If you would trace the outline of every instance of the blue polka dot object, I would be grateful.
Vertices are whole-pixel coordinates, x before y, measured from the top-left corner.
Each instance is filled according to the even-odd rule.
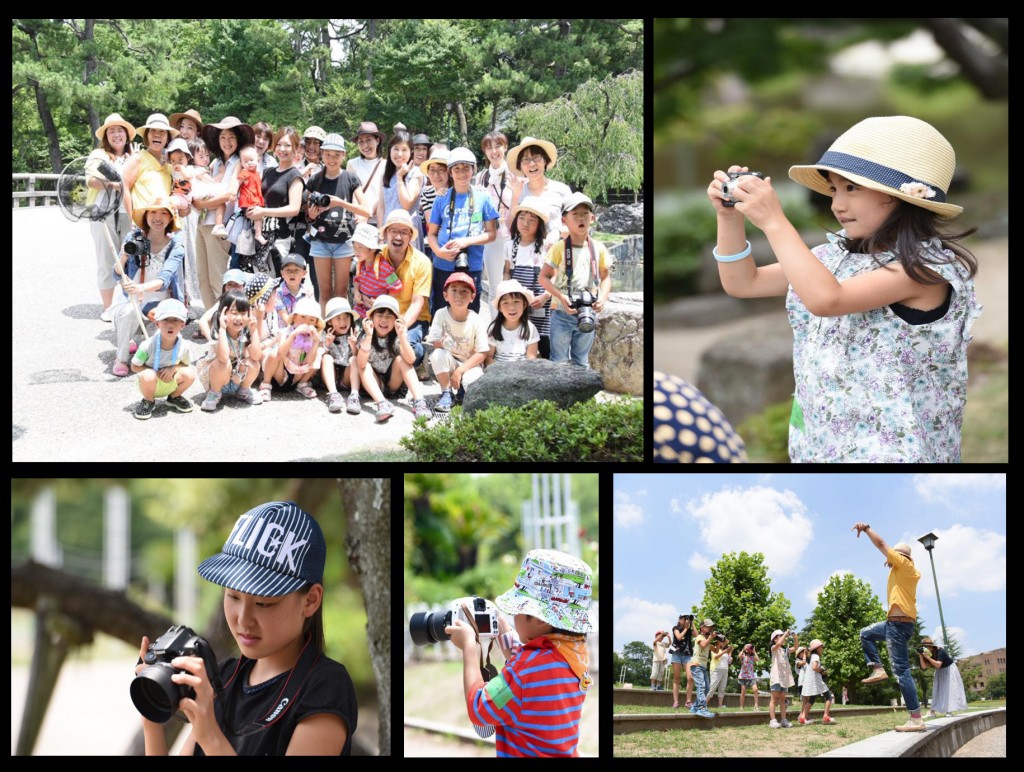
[[[654,376],[653,408],[654,426],[653,441],[655,462],[702,463],[746,463],[747,459],[744,442],[717,408],[707,400],[699,390],[680,378],[655,371]]]

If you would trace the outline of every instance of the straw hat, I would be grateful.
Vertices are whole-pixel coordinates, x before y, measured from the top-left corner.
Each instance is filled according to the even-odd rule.
[[[812,654],[816,651],[815,650],[823,646],[823,642],[819,639],[813,639],[808,646],[808,652]]]
[[[126,129],[128,142],[136,136],[137,132],[135,128],[130,123],[123,119],[119,113],[109,114],[104,123],[96,130],[95,135],[97,139],[102,140],[107,129],[113,126],[120,126]]]
[[[526,298],[528,307],[534,301],[534,294],[528,289],[522,286],[521,283],[514,279],[501,281],[497,286],[492,306],[497,310],[503,296],[509,294],[518,293],[522,295]]]
[[[428,172],[428,167],[433,164],[440,164],[446,167],[448,166],[449,151],[447,149],[439,148],[435,150],[433,150],[428,160],[421,163],[420,168],[421,172],[426,176]]]
[[[219,139],[220,131],[226,129],[235,129],[237,134],[241,135],[238,142],[238,150],[250,144],[255,144],[255,131],[250,125],[233,116],[227,116],[220,123],[204,125],[201,131],[202,138],[213,155],[213,148],[219,148]]]
[[[310,138],[319,140],[322,144],[326,137],[326,132],[321,127],[313,125],[307,128],[303,135],[303,139]]]
[[[557,158],[557,151],[555,146],[551,141],[542,140],[527,136],[523,138],[520,144],[509,150],[506,157],[508,166],[510,170],[516,170],[520,152],[525,148],[532,145],[536,145],[544,149],[550,160],[547,166],[548,170],[555,166]]]
[[[203,127],[201,117],[198,111],[194,109],[190,109],[184,112],[172,114],[169,119],[170,124],[176,128],[179,128],[181,120],[184,118],[192,119],[197,125],[200,132]]]
[[[942,218],[952,218],[962,213],[962,207],[945,202],[955,165],[955,153],[949,142],[930,124],[909,116],[870,117],[856,124],[838,138],[816,164],[790,167],[789,175],[792,180],[822,194],[831,195],[830,183],[823,173],[834,172],[865,188],[881,192],[936,213]]]
[[[144,221],[144,214],[146,211],[164,209],[168,211],[171,217],[171,232],[177,231],[181,228],[178,223],[177,212],[176,208],[168,198],[162,197],[150,203],[142,206],[137,206],[133,208],[132,218],[136,225],[141,228],[145,228]]]

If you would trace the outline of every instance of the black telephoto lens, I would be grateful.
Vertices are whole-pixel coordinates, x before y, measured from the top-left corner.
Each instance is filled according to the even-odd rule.
[[[450,622],[447,614],[440,612],[420,612],[411,615],[409,625],[410,635],[415,645],[424,646],[443,641],[449,640],[450,636],[443,631]]]
[[[147,719],[156,723],[166,723],[177,709],[180,701],[180,687],[170,679],[175,671],[168,666],[155,665],[146,668],[139,673],[131,683],[130,692],[134,704],[141,714]]]

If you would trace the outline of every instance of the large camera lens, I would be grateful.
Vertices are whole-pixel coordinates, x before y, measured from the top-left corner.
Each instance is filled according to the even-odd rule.
[[[149,720],[158,723],[166,723],[178,708],[181,696],[180,686],[171,681],[171,675],[176,671],[168,665],[163,664],[150,666],[141,671],[131,683],[130,692],[134,705],[143,716]]]
[[[449,612],[420,612],[412,614],[409,624],[410,635],[415,645],[424,646],[451,639],[449,635],[445,633],[444,628],[450,623]]]

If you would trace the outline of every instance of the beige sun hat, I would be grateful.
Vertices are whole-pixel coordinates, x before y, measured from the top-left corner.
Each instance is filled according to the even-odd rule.
[[[812,654],[816,651],[815,650],[823,646],[823,642],[819,639],[815,639],[810,642],[807,648],[808,652]]]
[[[909,116],[870,117],[858,123],[841,135],[815,165],[791,166],[789,175],[794,181],[824,195],[831,195],[831,185],[823,173],[834,172],[865,188],[882,192],[933,212],[944,218],[953,218],[963,211],[962,207],[945,202],[955,165],[955,153],[949,142],[930,124]]]
[[[523,138],[520,144],[509,150],[506,156],[508,166],[510,170],[516,170],[520,152],[525,148],[534,145],[541,147],[551,159],[546,168],[548,171],[556,165],[557,155],[557,150],[554,144],[550,141],[542,140],[527,136]]]
[[[127,121],[123,119],[119,113],[113,113],[108,115],[104,123],[96,130],[95,134],[96,138],[102,140],[103,136],[107,129],[113,126],[120,126],[124,128],[127,133],[127,138],[130,142],[136,135],[136,130],[134,126]]]
[[[448,149],[438,148],[432,152],[428,160],[421,163],[420,166],[421,172],[426,176],[428,173],[429,166],[433,164],[440,164],[448,167],[449,153]]]
[[[526,211],[537,215],[543,223],[547,223],[549,219],[548,209],[540,197],[527,195],[512,211],[512,219],[514,220],[521,211]]]
[[[518,281],[514,279],[501,281],[497,286],[492,306],[497,310],[503,296],[508,294],[517,293],[523,295],[526,299],[528,307],[533,301],[535,296],[532,291],[526,288]]]
[[[180,230],[180,226],[177,215],[177,209],[168,197],[160,197],[155,200],[144,205],[137,206],[133,208],[132,218],[136,225],[141,228],[145,228],[144,223],[144,216],[146,211],[164,209],[171,215],[171,233]]]
[[[174,138],[179,135],[179,131],[171,126],[166,116],[162,114],[156,113],[149,116],[145,125],[137,127],[138,134],[143,134],[148,129],[162,129],[169,133],[170,138]]]

